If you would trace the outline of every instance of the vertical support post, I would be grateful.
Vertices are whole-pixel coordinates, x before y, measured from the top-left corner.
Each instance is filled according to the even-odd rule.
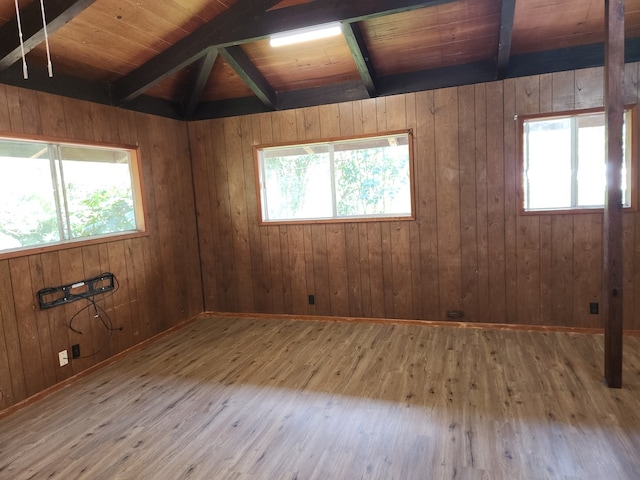
[[[622,286],[623,265],[622,218],[622,201],[621,176],[623,151],[622,134],[624,110],[624,0],[605,0],[605,73],[604,90],[606,125],[606,192],[603,228],[603,306],[605,338],[604,348],[605,352],[604,367],[605,382],[611,388],[622,388],[623,331]]]

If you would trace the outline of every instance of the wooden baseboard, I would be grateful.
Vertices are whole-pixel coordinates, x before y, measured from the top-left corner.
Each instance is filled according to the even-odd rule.
[[[207,315],[202,313],[193,317],[183,321],[165,330],[102,361],[68,378],[45,389],[14,404],[0,412],[0,419],[5,417],[25,407],[62,389],[82,378],[116,361],[126,355],[132,352],[143,348],[150,343],[167,335],[186,326],[194,321]]]
[[[321,316],[287,314],[244,313],[207,311],[201,315],[206,316],[235,317],[251,318],[280,319],[342,322],[381,323],[388,323],[410,325],[419,325],[464,328],[495,329],[506,330],[558,332],[592,334],[604,334],[604,328],[596,328],[538,325],[471,322],[432,320],[399,319],[356,317]],[[624,335],[640,337],[640,330],[625,330]]]

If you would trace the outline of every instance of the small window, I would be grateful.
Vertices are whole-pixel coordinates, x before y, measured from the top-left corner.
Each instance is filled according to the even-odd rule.
[[[602,209],[604,205],[606,181],[605,154],[605,116],[602,109],[547,115],[524,116],[518,118],[522,144],[521,153],[522,183],[521,190],[524,212],[543,212]],[[625,109],[623,133],[623,156],[622,181],[623,207],[632,207],[632,195],[636,187],[632,181],[634,177],[635,159],[633,136],[633,108]]]
[[[255,149],[258,168],[260,205],[262,222],[308,222],[364,219],[403,218],[413,218],[411,134],[406,132],[331,141],[319,141],[292,145],[260,146]]]
[[[0,253],[32,247],[56,244],[87,238],[144,230],[144,219],[137,166],[137,151],[132,149],[45,142],[7,138],[0,138]]]

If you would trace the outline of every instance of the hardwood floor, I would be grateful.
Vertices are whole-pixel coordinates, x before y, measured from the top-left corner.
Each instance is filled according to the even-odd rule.
[[[640,337],[625,338],[624,389],[612,391],[602,384],[603,337],[598,335],[410,325],[229,318],[202,318],[0,421],[0,479],[386,479],[637,479],[640,471]]]

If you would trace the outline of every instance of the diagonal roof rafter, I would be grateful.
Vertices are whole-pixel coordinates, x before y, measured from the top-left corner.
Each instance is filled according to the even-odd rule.
[[[448,3],[455,0],[355,0],[348,2],[340,0],[319,0],[309,3],[273,10],[268,10],[281,0],[240,0],[229,9],[125,76],[113,82],[114,103],[120,105],[133,99],[166,77],[197,60],[203,55],[203,51],[209,47],[222,48],[239,45],[264,38],[272,34],[335,21],[350,23],[391,14]]]
[[[504,79],[507,75],[511,53],[511,47],[515,13],[515,6],[516,0],[501,0],[501,8],[498,43],[496,58],[496,79]]]
[[[224,47],[219,49],[219,54],[221,55],[266,107],[273,109],[277,109],[277,97],[276,93],[272,87],[242,49],[240,46],[234,46]]]

